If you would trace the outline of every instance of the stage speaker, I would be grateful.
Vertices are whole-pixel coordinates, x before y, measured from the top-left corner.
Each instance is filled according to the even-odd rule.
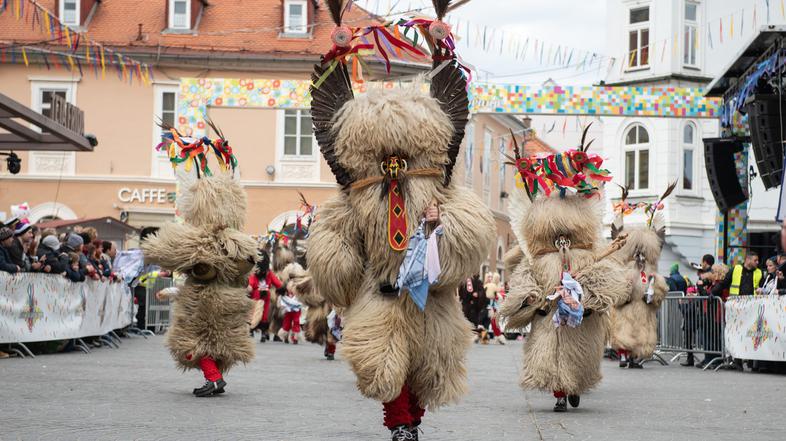
[[[740,184],[737,173],[734,154],[743,151],[743,141],[738,138],[703,138],[706,170],[713,196],[720,211],[725,212],[746,201],[748,197]]]
[[[774,188],[781,185],[784,158],[781,131],[783,127],[783,134],[786,135],[786,100],[783,100],[780,107],[778,94],[756,94],[749,98],[743,110],[748,115],[748,119],[751,137],[751,141],[759,174],[766,189]]]

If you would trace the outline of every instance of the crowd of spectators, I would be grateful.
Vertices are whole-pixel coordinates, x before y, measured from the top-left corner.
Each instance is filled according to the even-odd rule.
[[[74,282],[82,282],[89,279],[95,280],[119,282],[120,280],[113,272],[112,263],[117,250],[113,242],[101,240],[95,228],[74,227],[72,232],[59,234],[54,229],[48,228],[43,230],[25,221],[15,220],[0,228],[0,270],[12,274],[28,272],[60,275]]]

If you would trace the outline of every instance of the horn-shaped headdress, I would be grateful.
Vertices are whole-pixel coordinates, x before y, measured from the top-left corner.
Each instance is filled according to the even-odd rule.
[[[355,180],[340,164],[335,152],[336,134],[333,128],[334,117],[344,105],[354,98],[350,74],[347,65],[348,57],[358,57],[362,51],[375,49],[386,60],[389,69],[388,57],[379,41],[384,40],[413,56],[424,55],[418,48],[393,36],[399,33],[387,31],[387,26],[402,26],[408,29],[416,29],[430,48],[432,65],[430,95],[439,101],[442,110],[453,122],[454,132],[448,147],[449,160],[444,167],[445,185],[449,183],[469,117],[467,85],[467,78],[462,71],[464,67],[457,61],[450,26],[442,21],[449,8],[450,0],[432,0],[437,14],[437,20],[420,19],[390,24],[353,28],[341,24],[348,4],[346,0],[327,0],[328,9],[336,27],[331,36],[333,47],[314,68],[310,90],[312,98],[311,111],[315,134],[322,154],[342,188],[348,190]],[[376,45],[358,42],[366,35],[372,35]]]

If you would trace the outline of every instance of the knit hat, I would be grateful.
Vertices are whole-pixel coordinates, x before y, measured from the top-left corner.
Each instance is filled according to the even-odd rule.
[[[679,264],[675,263],[676,264],[671,265],[670,269],[670,273],[675,273],[679,272]]]
[[[58,249],[60,245],[60,243],[56,236],[52,235],[43,238],[41,242],[43,245],[54,251]]]
[[[27,232],[31,227],[31,224],[30,224],[26,222],[18,222],[15,227],[15,230],[14,235],[18,236],[23,234]]]
[[[70,248],[75,249],[80,246],[84,244],[82,237],[74,233],[70,233],[67,237],[66,241],[66,245]]]
[[[9,228],[5,227],[1,227],[3,228],[0,228],[0,241],[3,241],[13,236],[13,231]]]

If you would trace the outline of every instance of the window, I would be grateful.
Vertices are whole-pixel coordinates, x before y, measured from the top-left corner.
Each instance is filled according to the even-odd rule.
[[[493,134],[491,130],[485,128],[484,133],[484,139],[482,163],[483,183],[484,194],[490,192],[491,178],[491,169],[490,164],[493,139]]]
[[[59,15],[63,23],[67,25],[76,26],[80,26],[80,0],[62,0],[60,3],[60,8]]]
[[[507,167],[505,163],[508,160],[505,156],[506,143],[504,138],[499,141],[498,160],[498,172],[499,184],[500,210],[504,209],[504,198],[502,198],[502,193],[505,192],[506,186],[506,169]]]
[[[632,69],[648,67],[649,63],[649,7],[630,9],[628,33],[629,48],[628,55],[628,68]]]
[[[695,126],[691,123],[685,125],[683,132],[683,152],[682,163],[683,167],[682,182],[682,188],[685,190],[694,190],[694,154],[697,149],[695,144],[696,140]]]
[[[190,14],[190,0],[169,0],[169,29],[190,29],[190,23],[191,19]]]
[[[648,133],[643,126],[636,124],[627,131],[624,141],[625,149],[625,185],[632,190],[644,190],[649,188],[649,154],[650,142]]]
[[[173,127],[177,127],[177,100],[178,86],[172,85],[155,85],[154,90],[155,95],[154,100],[155,104],[154,113],[156,122],[160,119],[165,124]],[[167,152],[163,151],[156,151],[153,156],[152,171],[152,176],[171,178],[173,177],[172,171]],[[161,141],[161,136],[164,132],[157,123],[153,126],[153,146],[158,145]]]
[[[68,81],[49,81],[45,82],[33,81],[31,85],[33,110],[34,110],[50,118],[52,110],[52,103],[54,95],[64,98],[71,104],[75,104],[76,82]],[[29,152],[28,169],[29,174],[48,175],[75,175],[75,152]],[[31,126],[33,130],[40,131],[39,126]]]
[[[285,33],[290,34],[304,34],[308,33],[307,20],[307,4],[306,0],[287,0],[285,3],[284,19]]]
[[[684,23],[683,42],[684,46],[683,55],[683,62],[685,66],[694,67],[698,66],[697,60],[698,40],[698,4],[691,2],[685,2],[684,19]]]
[[[465,159],[464,163],[465,167],[465,185],[471,188],[473,184],[473,169],[474,147],[474,124],[470,122],[467,126],[465,139],[467,140],[465,151]]]
[[[285,157],[309,157],[313,156],[313,149],[314,141],[312,121],[309,110],[285,110],[284,117],[284,149],[283,153]]]

